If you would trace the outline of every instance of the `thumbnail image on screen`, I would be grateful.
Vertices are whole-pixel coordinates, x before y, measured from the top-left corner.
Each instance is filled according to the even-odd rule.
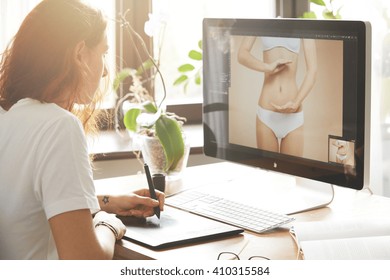
[[[351,166],[355,166],[355,145],[354,141],[349,141],[336,136],[331,136],[330,134],[329,139],[329,162],[339,164],[347,165]]]

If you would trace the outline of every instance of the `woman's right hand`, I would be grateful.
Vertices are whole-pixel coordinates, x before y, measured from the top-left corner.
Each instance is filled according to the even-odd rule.
[[[107,226],[114,234],[116,238],[116,240],[120,240],[124,235],[126,231],[126,226],[122,223],[123,222],[114,215],[116,214],[110,214],[104,211],[100,211],[95,214],[93,221],[95,227],[100,226]]]
[[[269,64],[269,69],[267,72],[272,75],[278,73],[283,70],[288,66],[288,64],[292,63],[292,60],[281,58],[282,59],[277,59],[277,60]]]

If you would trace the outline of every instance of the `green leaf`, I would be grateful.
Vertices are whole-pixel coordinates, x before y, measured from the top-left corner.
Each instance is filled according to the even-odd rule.
[[[195,68],[192,64],[186,63],[188,64],[184,64],[178,67],[179,72],[188,72],[194,70]]]
[[[195,76],[195,84],[197,85],[201,85],[201,77],[200,73],[196,73],[198,74]]]
[[[141,75],[146,71],[150,69],[155,66],[154,65],[152,59],[148,58],[150,59],[145,60],[137,69],[137,75]]]
[[[187,80],[188,80],[188,76],[186,75],[182,75],[174,81],[173,85],[176,85],[174,86],[181,84]]]
[[[322,0],[311,0],[311,3],[313,3],[320,6],[326,6],[325,2]]]
[[[133,71],[133,69],[129,68],[125,68],[121,70],[121,71],[117,73],[113,82],[113,89],[116,91],[119,87],[119,86],[126,78],[130,76],[131,71]]]
[[[166,171],[174,170],[178,163],[184,154],[184,142],[180,126],[176,120],[170,118],[165,115],[161,115],[161,116],[156,122],[156,134],[159,139],[164,151],[166,158],[166,165],[165,167]]]
[[[199,61],[202,60],[202,53],[198,51],[194,50],[191,50],[188,55],[191,59]]]
[[[198,42],[198,46],[202,51],[203,47],[202,44],[202,40],[199,40]]]
[[[128,110],[125,115],[124,118],[124,124],[127,129],[135,132],[137,129],[137,118],[140,114],[142,110],[139,108],[133,108],[129,110]]]
[[[153,102],[149,101],[145,101],[142,105],[145,110],[150,113],[156,113],[158,110],[156,106]]]
[[[187,93],[187,89],[189,84],[189,80],[187,80],[184,84],[183,89],[184,93]]]
[[[316,19],[317,17],[315,13],[313,12],[304,12],[303,17],[304,18],[312,19]]]

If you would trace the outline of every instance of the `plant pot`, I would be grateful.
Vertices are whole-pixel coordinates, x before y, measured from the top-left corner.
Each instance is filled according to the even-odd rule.
[[[189,141],[185,140],[184,153],[182,157],[176,166],[173,170],[166,170],[166,159],[163,148],[158,138],[154,137],[150,137],[143,135],[140,140],[141,151],[144,162],[147,163],[152,174],[162,173],[166,175],[168,180],[176,177],[180,177],[180,175],[187,165],[190,150],[190,146]]]

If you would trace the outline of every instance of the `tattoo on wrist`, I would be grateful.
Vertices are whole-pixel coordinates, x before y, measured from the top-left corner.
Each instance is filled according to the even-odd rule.
[[[102,200],[104,204],[110,203],[109,202],[109,197],[107,196],[103,196],[103,199]]]

